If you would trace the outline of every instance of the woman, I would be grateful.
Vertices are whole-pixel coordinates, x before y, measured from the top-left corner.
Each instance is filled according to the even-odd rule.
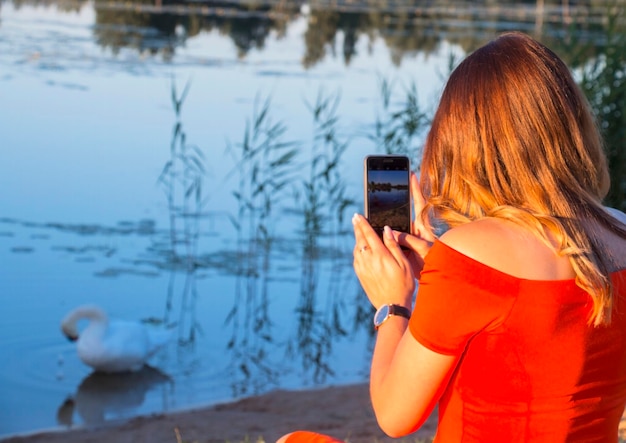
[[[566,66],[553,52],[524,34],[507,32],[470,55],[451,73],[427,138],[421,166],[421,184],[412,176],[412,192],[417,216],[411,235],[385,230],[382,242],[360,214],[353,217],[355,235],[354,268],[363,288],[378,313],[376,344],[371,367],[370,388],[372,404],[381,429],[394,438],[415,432],[439,403],[439,421],[435,442],[615,442],[626,399],[626,215],[601,205],[610,183],[601,141],[587,103]],[[282,438],[289,442],[325,436],[298,432]],[[410,310],[417,277],[419,287],[410,319],[404,317],[402,307]],[[436,238],[431,227],[434,221],[448,226],[444,234]],[[400,315],[388,315],[386,305],[396,305]],[[400,246],[413,250],[406,256]]]

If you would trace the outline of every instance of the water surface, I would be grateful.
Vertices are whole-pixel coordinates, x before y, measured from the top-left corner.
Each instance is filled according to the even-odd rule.
[[[401,107],[411,84],[415,84],[420,108],[430,113],[452,59],[459,59],[475,43],[513,25],[511,21],[413,21],[412,28],[397,27],[397,16],[363,29],[366,14],[339,15],[333,32],[322,33],[323,12],[294,8],[273,21],[247,15],[244,22],[228,22],[207,13],[178,19],[159,13],[146,22],[145,16],[89,2],[45,5],[2,2],[0,26],[0,92],[1,112],[0,211],[0,353],[5,361],[0,370],[0,435],[83,425],[230,400],[279,388],[298,388],[366,381],[371,350],[371,310],[352,273],[349,215],[362,208],[362,158],[383,150],[374,136],[376,119],[386,119],[380,85],[383,79],[394,85],[390,107]],[[95,374],[78,360],[74,346],[62,337],[58,324],[67,311],[83,303],[96,303],[113,316],[175,327],[177,338],[138,374],[108,377]],[[268,113],[257,139],[249,138],[250,146],[275,146],[270,156],[245,154],[244,139],[268,99]],[[323,121],[315,123],[311,109],[321,96],[338,105],[334,115],[327,106],[327,124],[338,116],[327,138],[318,139]],[[172,92],[180,100],[186,85],[190,87],[177,115],[172,104]],[[537,21],[518,21],[517,28],[536,29]],[[278,139],[267,134],[280,127]],[[315,167],[330,167],[325,176]],[[288,162],[280,155],[293,150]],[[419,146],[419,132],[410,146]],[[333,154],[340,162],[331,168]]]

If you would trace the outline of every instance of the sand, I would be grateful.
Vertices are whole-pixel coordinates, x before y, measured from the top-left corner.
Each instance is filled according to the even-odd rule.
[[[370,403],[367,384],[360,384],[312,390],[292,391],[279,390],[257,397],[253,397],[230,403],[197,409],[135,418],[124,422],[91,429],[78,429],[54,432],[47,432],[4,438],[1,443],[79,443],[115,442],[152,443],[204,443],[223,442],[238,443],[246,441],[254,443],[260,438],[269,443],[286,433],[298,429],[305,429],[329,434],[352,443],[381,443],[395,441],[383,434],[378,427]],[[433,437],[436,426],[436,420],[432,416],[415,436],[420,437]]]
[[[324,433],[343,439],[350,443],[390,443],[395,440],[388,437],[378,428],[370,403],[367,384],[360,384],[312,390],[292,391],[279,390],[263,395],[225,404],[190,410],[134,418],[124,422],[113,423],[104,427],[39,433],[11,437],[0,440],[3,443],[112,443],[218,443],[264,442],[271,443],[284,434],[297,429],[306,429]],[[436,417],[432,416],[418,432],[405,441],[414,442],[421,438],[428,439],[433,438],[436,428]],[[626,412],[619,427],[620,439],[626,438]]]

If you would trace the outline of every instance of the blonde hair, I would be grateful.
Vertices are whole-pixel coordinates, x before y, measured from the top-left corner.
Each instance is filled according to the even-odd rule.
[[[587,101],[562,60],[548,48],[522,33],[506,33],[469,55],[452,73],[445,88],[426,141],[421,168],[421,187],[428,201],[422,216],[432,211],[451,227],[484,217],[500,217],[524,225],[549,245],[556,239],[558,254],[568,256],[575,272],[577,284],[592,296],[593,305],[590,321],[595,325],[610,323],[613,302],[609,266],[600,250],[600,240],[589,222],[595,220],[626,237],[626,231],[605,210],[600,203],[609,190],[609,173],[600,135]]]

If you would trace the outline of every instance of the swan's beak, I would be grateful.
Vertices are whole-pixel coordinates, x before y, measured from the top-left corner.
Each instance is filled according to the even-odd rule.
[[[74,342],[78,340],[78,336],[70,335],[66,335],[66,337],[70,342]]]

